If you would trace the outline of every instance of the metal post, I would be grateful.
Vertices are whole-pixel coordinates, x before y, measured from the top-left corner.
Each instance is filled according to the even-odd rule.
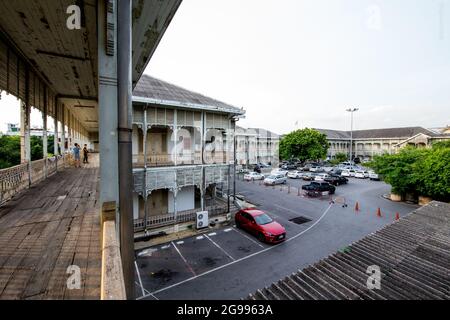
[[[232,125],[233,123],[233,158],[234,156],[233,163],[233,200],[236,201],[235,194],[236,196],[236,161],[237,163],[236,154],[236,146],[237,142],[236,137],[236,122],[233,118]]]
[[[144,200],[144,213],[145,233],[147,233],[148,210],[147,201],[148,196],[147,189],[147,105],[145,105],[143,109],[144,111],[143,135],[143,144],[144,166],[144,178],[143,193],[145,197]]]
[[[119,189],[120,234],[120,244],[127,299],[135,299],[134,284],[134,271],[133,267],[134,259],[134,244],[132,188],[132,126],[131,122],[132,118],[132,90],[131,67],[132,55],[131,57],[132,27],[131,15],[132,11],[132,0],[119,0],[117,14],[118,53],[117,57],[118,73],[118,125]]]

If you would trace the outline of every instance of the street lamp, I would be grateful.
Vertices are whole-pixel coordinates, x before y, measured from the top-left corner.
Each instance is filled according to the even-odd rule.
[[[346,111],[351,113],[351,129],[350,146],[350,161],[352,161],[352,155],[353,149],[352,151],[353,129],[353,112],[355,112],[359,110],[358,108],[348,108],[350,109],[346,109]]]

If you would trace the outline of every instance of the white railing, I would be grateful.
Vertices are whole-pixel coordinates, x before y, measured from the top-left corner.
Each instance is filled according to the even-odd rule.
[[[55,173],[64,167],[64,156],[53,156],[46,160],[44,159],[36,160],[31,162],[31,169],[28,163],[25,163],[8,168],[0,169],[0,205],[11,199],[15,194],[31,186],[31,185],[41,181],[45,178],[45,162],[47,162],[47,177]]]

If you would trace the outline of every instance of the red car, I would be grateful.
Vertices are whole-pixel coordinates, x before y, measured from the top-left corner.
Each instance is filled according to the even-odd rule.
[[[274,220],[268,215],[264,212],[260,210],[254,209],[244,209],[235,214],[235,218],[236,226],[245,230],[255,235],[260,241],[265,242],[274,243],[278,243],[285,240],[286,236],[286,231],[284,227]]]

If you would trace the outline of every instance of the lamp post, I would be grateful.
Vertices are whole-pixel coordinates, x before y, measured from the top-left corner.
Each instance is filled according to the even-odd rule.
[[[351,129],[350,146],[350,156],[349,158],[351,162],[352,160],[352,155],[353,149],[352,151],[353,137],[353,112],[355,112],[359,110],[358,108],[348,108],[350,109],[346,109],[346,111],[351,113]]]

